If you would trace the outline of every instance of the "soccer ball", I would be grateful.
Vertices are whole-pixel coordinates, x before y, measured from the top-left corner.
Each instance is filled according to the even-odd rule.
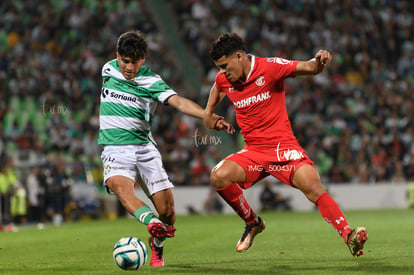
[[[113,249],[113,259],[117,266],[125,270],[136,270],[142,267],[145,263],[147,259],[148,253],[145,244],[139,239],[135,237],[122,237],[115,245]]]

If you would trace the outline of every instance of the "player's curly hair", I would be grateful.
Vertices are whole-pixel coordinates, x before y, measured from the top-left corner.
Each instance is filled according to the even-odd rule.
[[[142,32],[138,31],[129,31],[124,33],[118,38],[117,45],[117,51],[119,55],[124,57],[128,57],[132,59],[137,60],[141,59],[145,57],[147,53],[147,43]]]
[[[215,61],[219,59],[224,56],[228,56],[232,54],[237,51],[241,51],[246,52],[246,47],[244,42],[236,33],[232,32],[233,33],[225,33],[219,36],[218,39],[213,42],[210,48],[209,53],[210,56],[213,61]]]

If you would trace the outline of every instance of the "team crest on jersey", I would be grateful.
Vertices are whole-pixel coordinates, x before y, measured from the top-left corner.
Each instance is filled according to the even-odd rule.
[[[106,175],[111,171],[111,167],[108,163],[104,168],[104,175]]]
[[[228,92],[230,93],[234,92],[234,87],[233,86],[228,88]]]
[[[258,87],[259,85],[259,87],[264,85],[265,83],[264,77],[263,76],[259,76],[258,79],[257,77],[255,82]]]

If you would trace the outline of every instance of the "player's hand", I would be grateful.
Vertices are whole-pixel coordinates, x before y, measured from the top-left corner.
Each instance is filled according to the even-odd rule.
[[[328,51],[324,50],[320,50],[316,53],[315,58],[315,59],[317,63],[322,65],[325,66],[331,62],[332,58],[331,54]]]
[[[223,130],[227,130],[228,133],[234,133],[235,131],[232,125],[225,121],[223,117],[213,113],[205,113],[203,119],[204,124],[207,128],[212,129],[214,129],[218,131]]]
[[[210,113],[204,112],[203,121],[204,125],[208,128],[213,130],[216,124],[219,119],[224,119],[224,118],[213,113]]]
[[[233,134],[235,131],[234,127],[229,123],[227,122],[222,118],[220,118],[216,123],[214,129],[218,131],[225,130],[230,134]]]

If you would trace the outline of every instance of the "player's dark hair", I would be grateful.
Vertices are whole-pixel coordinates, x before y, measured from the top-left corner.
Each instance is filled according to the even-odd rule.
[[[237,51],[241,51],[246,52],[246,47],[243,40],[235,33],[234,32],[232,33],[225,33],[219,36],[218,39],[213,42],[210,48],[209,54],[212,60],[215,61],[219,59],[224,56],[228,56],[232,54]]]
[[[144,58],[147,52],[147,44],[143,34],[138,31],[129,31],[124,33],[118,38],[117,45],[117,51],[119,55],[124,57],[128,57],[134,60],[138,60]]]

